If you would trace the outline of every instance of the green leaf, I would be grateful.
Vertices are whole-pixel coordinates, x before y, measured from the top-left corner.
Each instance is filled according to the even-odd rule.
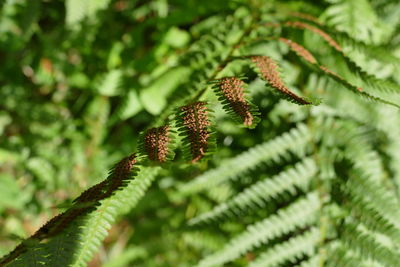
[[[143,109],[143,107],[139,99],[139,97],[136,91],[137,90],[131,89],[128,93],[125,100],[124,101],[124,106],[125,107],[121,108],[119,116],[121,120],[125,120],[135,115]]]
[[[154,115],[158,115],[164,109],[167,104],[167,100],[166,99],[178,86],[186,81],[190,73],[190,69],[183,67],[177,67],[169,70],[163,74],[161,76],[151,83],[151,85],[143,89],[140,93],[140,99],[145,109],[150,113]]]
[[[164,38],[164,42],[175,48],[179,48],[183,47],[190,41],[190,37],[189,33],[176,27],[172,27],[166,34]]]
[[[18,185],[16,179],[11,176],[7,174],[0,174],[0,213],[5,209],[9,208],[18,209],[22,209],[27,199],[25,198],[23,193],[19,186]]]
[[[122,71],[118,69],[114,69],[107,73],[105,76],[98,78],[97,82],[95,82],[95,87],[99,94],[106,96],[115,96],[119,94],[121,92],[119,92],[122,76]]]

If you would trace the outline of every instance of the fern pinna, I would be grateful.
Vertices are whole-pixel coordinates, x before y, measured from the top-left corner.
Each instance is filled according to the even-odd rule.
[[[174,146],[173,139],[174,132],[171,130],[171,126],[167,125],[163,125],[165,126],[151,128],[141,134],[140,141],[140,147],[143,151],[141,153],[147,156],[149,160],[154,161],[159,163],[163,163],[169,160],[173,159],[174,156],[173,147]]]
[[[212,149],[213,143],[210,127],[211,126],[210,117],[209,111],[207,107],[207,103],[199,101],[184,106],[179,108],[178,120],[178,124],[179,130],[184,137],[182,141],[186,143],[185,150],[185,158],[190,158],[193,163],[201,159],[207,154],[209,154],[211,149]]]
[[[253,128],[256,126],[259,121],[259,113],[257,107],[252,104],[246,99],[245,92],[245,83],[240,79],[236,77],[226,77],[215,81],[214,91],[220,96],[220,100],[227,112],[246,127]]]
[[[167,176],[159,182],[165,189],[166,200],[179,214],[167,228],[168,238],[158,234],[156,242],[174,244],[197,257],[186,262],[179,262],[180,266],[333,266],[398,266],[400,242],[399,204],[400,170],[397,163],[400,158],[400,137],[399,88],[393,73],[384,80],[377,77],[358,53],[372,57],[377,50],[375,61],[379,67],[391,63],[391,51],[383,51],[375,46],[378,33],[371,33],[371,39],[365,36],[350,37],[351,30],[343,26],[354,21],[347,18],[332,20],[332,13],[358,2],[370,10],[371,6],[366,0],[350,0],[314,7],[304,4],[311,12],[318,8],[326,22],[304,12],[292,3],[254,1],[236,8],[229,17],[215,16],[208,31],[191,45],[178,62],[188,70],[188,76],[168,98],[169,102],[151,127],[140,135],[137,152],[119,162],[105,180],[83,192],[66,211],[55,217],[0,261],[3,266],[28,266],[34,261],[37,266],[83,266],[91,259],[117,217],[133,208],[158,176]],[[155,254],[137,264],[144,266],[173,266],[168,259],[160,265]],[[397,36],[394,32],[392,38],[382,38],[381,44],[393,45]],[[184,173],[190,180],[176,180],[170,173]],[[151,251],[154,245],[151,240],[143,240],[142,246]],[[245,151],[235,155],[228,150],[231,145]],[[221,149],[215,149],[216,140],[223,144]]]

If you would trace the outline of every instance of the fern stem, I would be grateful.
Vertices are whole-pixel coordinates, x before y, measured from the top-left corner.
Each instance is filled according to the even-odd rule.
[[[321,178],[321,173],[319,170],[316,176],[316,190],[318,194],[320,204],[319,233],[319,239],[317,243],[318,255],[319,255],[318,264],[319,267],[324,267],[326,258],[327,252],[325,245],[327,238],[327,234],[329,223],[328,216],[324,212],[324,205],[326,201],[326,198],[329,194],[326,184],[326,178]],[[321,158],[315,138],[309,138],[312,146],[312,156],[317,167],[321,165]],[[309,118],[307,121],[308,128],[310,129],[310,135],[315,137],[318,132],[312,118],[311,114],[309,114]],[[311,109],[307,112],[311,113]]]

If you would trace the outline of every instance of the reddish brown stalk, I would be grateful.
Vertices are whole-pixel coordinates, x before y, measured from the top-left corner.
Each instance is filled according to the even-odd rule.
[[[309,24],[297,21],[294,22],[290,21],[289,21],[284,24],[284,25],[289,27],[301,29],[306,29],[311,31],[317,34],[327,41],[327,43],[338,51],[342,52],[342,49],[338,43],[328,34],[322,30]]]
[[[306,13],[296,12],[290,12],[289,15],[292,15],[290,16],[301,18],[306,20],[311,21],[317,24],[322,25],[322,24],[317,17],[311,15]]]
[[[243,123],[247,126],[252,126],[254,118],[250,111],[250,107],[246,100],[244,96],[244,87],[245,83],[238,78],[234,77],[228,77],[220,79],[219,86],[222,94],[228,102],[233,111],[242,119]]]
[[[337,77],[336,78],[347,83],[347,81],[345,79],[335,72],[322,65],[320,65],[319,68],[324,72],[333,77]],[[360,87],[359,87],[356,89],[360,92],[362,92],[362,88]]]

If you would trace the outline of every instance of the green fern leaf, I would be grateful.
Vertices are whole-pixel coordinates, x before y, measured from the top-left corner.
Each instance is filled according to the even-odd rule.
[[[379,20],[370,4],[367,0],[340,0],[328,8],[322,16],[326,21],[328,25],[334,26],[339,30],[347,32],[348,34],[356,39],[369,43],[381,43],[386,40],[391,30],[391,28],[384,24]],[[359,17],[359,13],[364,15],[360,16]],[[354,10],[358,10],[358,12],[354,12]]]
[[[254,184],[229,200],[217,206],[208,212],[200,215],[190,220],[188,223],[192,225],[211,221],[215,220],[219,220],[224,217],[228,217],[229,218],[249,211],[258,209],[265,206],[268,201],[275,198],[279,195],[289,191],[293,195],[298,191],[296,187],[306,187],[317,171],[317,167],[314,161],[310,158],[306,158],[294,166],[271,178],[262,180]]]
[[[319,235],[319,229],[313,228],[303,234],[294,237],[285,242],[284,242],[269,249],[265,252],[259,255],[256,260],[250,263],[248,267],[261,267],[276,266],[287,261],[296,262],[298,258],[304,257],[305,255],[310,256],[314,254],[316,245],[318,241]]]
[[[308,142],[311,137],[307,127],[303,124],[299,124],[297,127],[286,133],[270,141],[260,144],[220,165],[220,166],[205,173],[194,180],[180,187],[180,191],[185,194],[192,194],[214,186],[225,181],[237,179],[248,171],[256,169],[258,165],[277,163],[284,161],[285,158],[291,158],[291,152],[300,157],[305,155],[308,147]]]
[[[364,233],[357,229],[356,225],[350,223],[346,223],[344,227],[344,231],[342,234],[341,239],[346,247],[350,247],[351,248],[358,253],[360,257],[369,257],[372,259],[382,263],[385,266],[396,266],[400,257],[398,251],[393,250],[379,242],[371,235],[367,233]]]
[[[286,208],[281,210],[275,215],[273,215],[253,225],[250,225],[245,232],[234,238],[224,247],[219,251],[203,259],[197,266],[212,266],[224,264],[239,257],[248,251],[263,244],[268,243],[269,240],[303,227],[315,222],[316,218],[316,213],[319,208],[319,203],[318,196],[314,193],[309,193],[306,197],[299,200]]]
[[[309,51],[299,44],[287,39],[283,38],[279,38],[279,40],[287,44],[298,56],[306,61],[316,68],[316,70],[328,76],[348,89],[354,93],[358,94],[365,99],[371,101],[383,103],[394,106],[400,109],[400,104],[394,103],[390,101],[372,95],[363,91],[361,87],[356,86],[352,84],[338,74],[334,72],[325,66],[319,64],[313,56]]]

